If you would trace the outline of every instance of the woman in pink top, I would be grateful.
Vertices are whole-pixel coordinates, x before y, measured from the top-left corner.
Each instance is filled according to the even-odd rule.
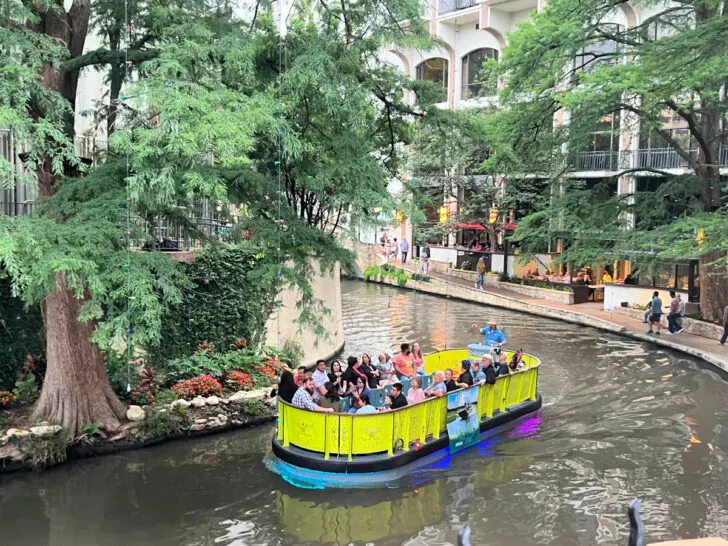
[[[408,405],[416,404],[425,400],[425,394],[422,388],[422,381],[420,377],[416,376],[412,380],[412,385],[407,394],[407,399]]]
[[[427,375],[424,368],[424,360],[421,349],[419,343],[414,343],[412,351],[412,362],[414,369],[416,375],[422,376]]]

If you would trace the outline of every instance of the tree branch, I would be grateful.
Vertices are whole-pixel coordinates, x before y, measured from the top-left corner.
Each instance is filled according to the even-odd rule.
[[[130,50],[127,57],[124,51],[111,51],[104,49],[98,49],[73,58],[61,63],[60,68],[61,72],[76,70],[88,66],[111,64],[123,64],[127,59],[137,64],[156,58],[159,54],[159,51],[153,50]]]

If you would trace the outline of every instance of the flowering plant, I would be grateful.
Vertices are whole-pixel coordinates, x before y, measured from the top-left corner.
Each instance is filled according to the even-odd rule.
[[[133,403],[140,405],[152,404],[162,382],[156,376],[154,370],[150,367],[145,367],[141,372],[137,383],[132,390],[130,398]]]
[[[222,393],[222,386],[218,380],[208,374],[204,374],[175,384],[171,388],[176,394],[177,398],[191,399],[197,396],[220,396]]]
[[[264,363],[260,365],[254,366],[255,371],[261,376],[268,379],[268,381],[272,381],[284,368],[285,370],[285,364],[278,360],[272,359],[267,359]]]
[[[228,373],[227,382],[230,386],[234,386],[241,387],[243,391],[248,391],[252,390],[253,386],[253,378],[249,374],[242,372],[238,370],[234,370],[229,375]]]
[[[14,402],[16,398],[14,394],[9,391],[4,391],[0,390],[0,408],[6,408],[10,406]]]

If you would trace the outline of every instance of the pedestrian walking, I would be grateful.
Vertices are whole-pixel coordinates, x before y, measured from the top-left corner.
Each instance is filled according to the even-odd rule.
[[[475,285],[476,289],[482,290],[484,285],[484,279],[487,268],[484,256],[480,256],[476,266],[476,271],[478,276]]]
[[[402,265],[406,265],[407,256],[409,248],[408,240],[404,239],[400,242],[401,260]]]
[[[653,294],[653,298],[651,302],[651,306],[652,312],[649,318],[649,329],[648,333],[651,334],[653,333],[653,324],[655,324],[657,329],[656,334],[659,335],[661,326],[660,322],[662,311],[663,302],[659,297],[659,292],[655,291]]]
[[[674,291],[670,291],[669,293],[671,297],[670,311],[667,317],[668,323],[668,330],[667,334],[679,334],[683,332],[683,330],[678,321],[681,315],[681,296]]]
[[[724,332],[720,341],[721,346],[722,345],[726,345],[725,344],[728,339],[728,305],[724,308],[723,318]]]
[[[424,248],[420,251],[420,265],[419,270],[426,275],[428,272],[429,267],[429,263],[431,252],[429,243],[426,243]]]

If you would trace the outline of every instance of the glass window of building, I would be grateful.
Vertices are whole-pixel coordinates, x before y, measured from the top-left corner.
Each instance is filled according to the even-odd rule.
[[[493,94],[497,91],[497,81],[490,81],[483,78],[481,71],[486,60],[489,59],[498,60],[499,56],[498,50],[491,48],[480,48],[469,53],[462,58],[462,98],[465,99],[484,93]]]
[[[424,102],[433,103],[443,102],[447,100],[448,74],[448,61],[443,58],[430,58],[419,64],[416,68],[416,79],[422,81],[426,81],[441,85],[441,91],[433,93],[432,90],[427,90],[423,99]]]

